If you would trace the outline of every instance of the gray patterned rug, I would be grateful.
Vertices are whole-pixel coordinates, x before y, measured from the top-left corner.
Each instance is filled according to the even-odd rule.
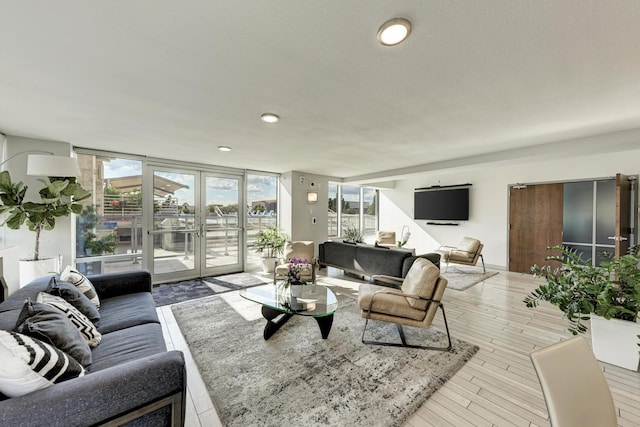
[[[495,271],[489,271],[485,273],[469,271],[463,271],[453,268],[449,268],[447,272],[441,272],[441,275],[448,280],[447,289],[452,289],[460,291],[465,290],[476,284],[481,282],[499,273]]]
[[[172,310],[199,369],[223,426],[281,426],[285,425],[380,426],[401,426],[428,398],[472,357],[479,347],[454,339],[454,351],[445,352],[365,345],[360,342],[364,322],[353,299],[339,295],[339,305],[328,340],[323,340],[316,322],[310,318],[295,315],[267,342],[262,337],[265,320],[247,321],[219,295],[173,306]],[[439,345],[447,342],[445,334],[434,329],[406,328],[408,340]],[[373,321],[372,335],[377,339],[398,339],[395,325]]]
[[[220,276],[199,278],[169,283],[154,285],[152,294],[157,307],[178,303],[226,292],[237,290],[248,287],[266,284],[263,280],[248,273],[243,272]]]

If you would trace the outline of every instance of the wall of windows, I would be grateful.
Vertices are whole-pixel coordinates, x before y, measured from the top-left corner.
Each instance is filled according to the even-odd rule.
[[[375,234],[378,228],[379,211],[378,202],[378,190],[373,188],[367,187],[348,186],[330,183],[328,187],[328,209],[329,213],[328,228],[328,238],[334,238],[341,237],[348,228],[355,228],[363,235],[364,240],[371,240],[375,238]]]

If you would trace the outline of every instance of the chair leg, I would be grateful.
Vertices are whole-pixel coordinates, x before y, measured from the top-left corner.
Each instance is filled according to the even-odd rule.
[[[483,273],[486,273],[486,270],[483,258],[483,256],[481,253],[479,256],[482,263],[483,271]]]
[[[364,327],[361,340],[363,344],[376,345],[399,347],[403,347],[421,349],[441,351],[452,351],[452,343],[449,329],[443,304],[441,302],[439,306],[442,311],[448,342],[446,347],[423,346],[414,344],[407,343],[403,329],[401,324],[396,324],[401,339],[401,343],[393,342],[383,342],[379,341],[365,340],[365,334],[369,318],[368,314],[367,316]]]

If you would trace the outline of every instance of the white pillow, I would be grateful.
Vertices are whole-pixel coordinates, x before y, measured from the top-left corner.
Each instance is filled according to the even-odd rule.
[[[60,279],[63,281],[69,282],[78,288],[99,310],[100,307],[100,302],[97,294],[93,285],[88,278],[87,278],[81,273],[71,267],[68,264],[60,275]]]
[[[30,393],[68,379],[79,377],[85,374],[84,368],[74,359],[63,352],[50,345],[31,337],[13,332],[0,330],[0,392],[9,397],[15,397]]]

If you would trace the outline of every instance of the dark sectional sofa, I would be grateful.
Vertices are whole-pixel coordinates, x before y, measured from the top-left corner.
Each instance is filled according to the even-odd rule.
[[[394,249],[363,244],[355,244],[338,241],[327,241],[319,245],[319,262],[320,268],[330,266],[338,268],[350,273],[362,276],[386,275],[396,277],[405,277],[415,259],[419,257],[426,258],[439,267],[440,263],[440,254],[432,253],[415,256],[409,251]]]
[[[10,398],[0,395],[0,426],[87,426],[98,425],[165,426],[184,426],[186,386],[186,374],[184,357],[181,351],[167,351],[151,290],[152,286],[151,277],[148,271],[140,270],[129,272],[107,274],[89,277],[100,299],[100,319],[97,325],[102,337],[100,344],[91,350],[92,362],[86,369],[85,376],[67,380],[22,396]],[[0,329],[13,330],[26,298],[36,300],[38,293],[46,289],[50,278],[46,277],[36,280],[16,292],[0,305]]]

